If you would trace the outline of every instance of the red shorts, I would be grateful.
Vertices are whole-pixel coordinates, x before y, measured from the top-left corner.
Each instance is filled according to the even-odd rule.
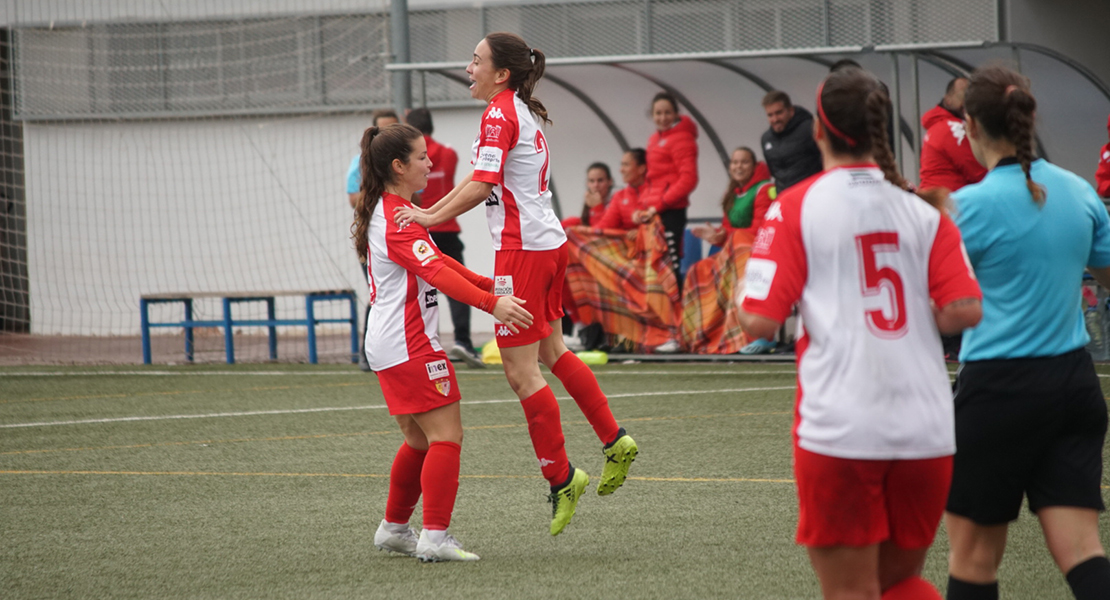
[[[913,460],[862,460],[831,457],[807,451],[795,445],[795,474],[799,499],[799,519],[796,542],[810,547],[849,546],[864,547],[889,540],[902,549],[926,548],[932,543],[945,506],[951,481],[953,456]]]
[[[549,322],[559,320],[563,316],[562,295],[568,259],[568,251],[565,243],[560,248],[544,251],[504,250],[496,252],[494,274],[496,296],[513,295],[526,301],[524,307],[533,317],[532,326],[514,335],[505,324],[495,323],[495,337],[498,347],[517,347],[535,343],[549,336],[553,332]]]
[[[440,352],[410,359],[410,361],[376,372],[385,398],[388,409],[391,415],[423,413],[459,401],[461,397],[453,367],[445,353]]]

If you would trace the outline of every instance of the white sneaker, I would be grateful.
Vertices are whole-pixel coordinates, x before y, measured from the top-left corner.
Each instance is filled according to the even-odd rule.
[[[680,350],[680,346],[676,340],[670,340],[654,348],[653,352],[659,354],[671,354],[676,353]]]
[[[381,550],[403,554],[415,557],[418,544],[416,533],[406,524],[393,524],[383,520],[379,526],[374,536],[374,545]]]
[[[460,360],[466,363],[470,368],[486,368],[485,364],[477,353],[459,345],[454,345],[448,353],[449,358],[456,360]]]
[[[432,530],[424,529],[421,533],[416,548],[416,556],[424,562],[459,561],[479,561],[479,555],[463,550],[460,542],[444,530]]]
[[[568,350],[575,352],[584,350],[584,346],[579,339],[573,336],[563,335],[563,341]]]

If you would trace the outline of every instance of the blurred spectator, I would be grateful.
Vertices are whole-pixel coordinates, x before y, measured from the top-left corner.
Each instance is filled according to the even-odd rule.
[[[677,101],[671,93],[661,92],[654,96],[651,107],[651,117],[657,130],[650,136],[646,150],[647,158],[647,190],[640,196],[644,208],[642,214],[635,216],[638,222],[647,224],[657,213],[661,220],[674,267],[678,276],[690,194],[698,185],[698,171],[697,167],[698,149],[696,140],[698,132],[694,121],[686,116],[680,116]]]
[[[688,271],[683,293],[680,333],[683,344],[690,352],[707,354],[762,353],[774,348],[774,343],[768,341],[755,347],[741,329],[738,312],[736,286],[742,285],[744,272],[755,236],[763,222],[765,214],[776,196],[776,190],[765,163],[757,162],[755,152],[743,146],[733,151],[729,168],[730,181],[722,199],[724,218],[721,228],[702,226],[694,230],[695,235],[723,248],[720,252],[693,265]]]
[[[439,143],[431,137],[434,127],[430,111],[426,108],[415,108],[406,115],[406,122],[423,133],[427,148],[428,157],[432,163],[427,186],[414,200],[420,207],[431,207],[453,189],[458,155],[450,146]],[[470,333],[470,305],[448,297],[451,317],[454,333],[454,345],[448,353],[450,358],[463,361],[470,367],[485,367],[474,348]],[[452,218],[443,223],[428,228],[432,241],[444,254],[465,265],[463,258],[464,245],[460,238],[461,228],[456,219]]]
[[[563,227],[590,226],[600,221],[609,205],[613,181],[607,164],[600,162],[594,162],[587,169],[587,190],[584,196],[581,216],[571,216],[562,220]],[[570,289],[564,279],[563,305],[564,313],[562,320],[564,343],[570,350],[596,349],[601,343],[602,332],[600,325],[594,323],[582,328],[579,334],[581,340],[574,338],[574,323],[583,323],[574,303]]]
[[[794,106],[786,93],[781,91],[771,91],[761,100],[771,128],[761,136],[761,143],[766,164],[775,180],[776,188],[781,192],[808,177],[822,171],[823,166],[820,152],[813,139],[813,115],[803,108]]]
[[[582,225],[590,226],[601,218],[609,205],[613,182],[610,169],[607,164],[600,162],[594,162],[587,169],[587,190],[584,196],[581,216],[572,216],[561,220],[564,228],[573,226]]]
[[[1099,164],[1095,175],[1098,194],[1103,198],[1110,198],[1110,141],[1101,148]],[[1110,132],[1110,119],[1108,119],[1107,127]]]
[[[612,346],[620,339],[627,349],[661,352],[678,350],[675,325],[679,298],[679,285],[661,220],[654,213],[649,216],[641,203],[642,194],[646,189],[647,160],[645,150],[637,148],[623,154],[620,172],[626,186],[614,194],[604,215],[589,227],[573,227],[567,230],[569,255],[566,283],[573,307],[564,307],[574,313],[576,322],[586,325],[583,343],[589,349],[602,342],[602,334],[608,334]]]
[[[608,229],[632,230],[643,222],[636,219],[643,217],[641,198],[647,173],[646,152],[640,148],[635,148],[626,152],[622,157],[620,164],[620,171],[625,187],[615,193],[602,216],[597,221],[591,221],[591,225],[595,230]]]
[[[981,181],[987,170],[976,160],[966,136],[964,118],[964,97],[968,84],[968,79],[958,76],[949,82],[945,95],[937,106],[922,115],[922,126],[925,130],[921,152],[920,189],[938,187],[955,191],[969,184]]]
[[[359,166],[361,154],[356,154],[351,160],[347,171],[346,186],[350,207],[355,208],[359,198],[362,179]],[[397,115],[393,110],[383,109],[372,112],[372,126],[382,128],[399,122]],[[365,329],[371,306],[367,304],[363,320],[363,334],[360,342],[359,363],[360,369],[367,372],[371,371],[365,352]],[[364,277],[369,277],[366,263],[360,260],[360,268]],[[359,140],[362,137],[360,132]]]

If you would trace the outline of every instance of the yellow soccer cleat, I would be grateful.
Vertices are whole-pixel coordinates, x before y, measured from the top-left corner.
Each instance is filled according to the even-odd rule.
[[[581,469],[574,469],[574,473],[569,484],[550,494],[548,500],[552,505],[552,519],[549,533],[553,536],[560,534],[569,523],[575,513],[578,500],[585,490],[589,482],[588,474]]]
[[[603,496],[611,494],[624,484],[631,464],[635,459],[638,453],[638,447],[635,441],[620,428],[616,441],[610,446],[602,449],[606,459],[597,491],[598,495]]]

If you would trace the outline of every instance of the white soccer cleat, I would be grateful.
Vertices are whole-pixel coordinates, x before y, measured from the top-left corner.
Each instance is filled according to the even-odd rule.
[[[383,520],[379,526],[374,536],[374,545],[381,550],[412,556],[416,555],[418,543],[416,533],[406,524],[397,524],[389,523]]]
[[[416,555],[422,562],[467,561],[479,561],[479,555],[463,550],[460,542],[444,530],[432,530],[424,529],[421,533],[416,546]]]

